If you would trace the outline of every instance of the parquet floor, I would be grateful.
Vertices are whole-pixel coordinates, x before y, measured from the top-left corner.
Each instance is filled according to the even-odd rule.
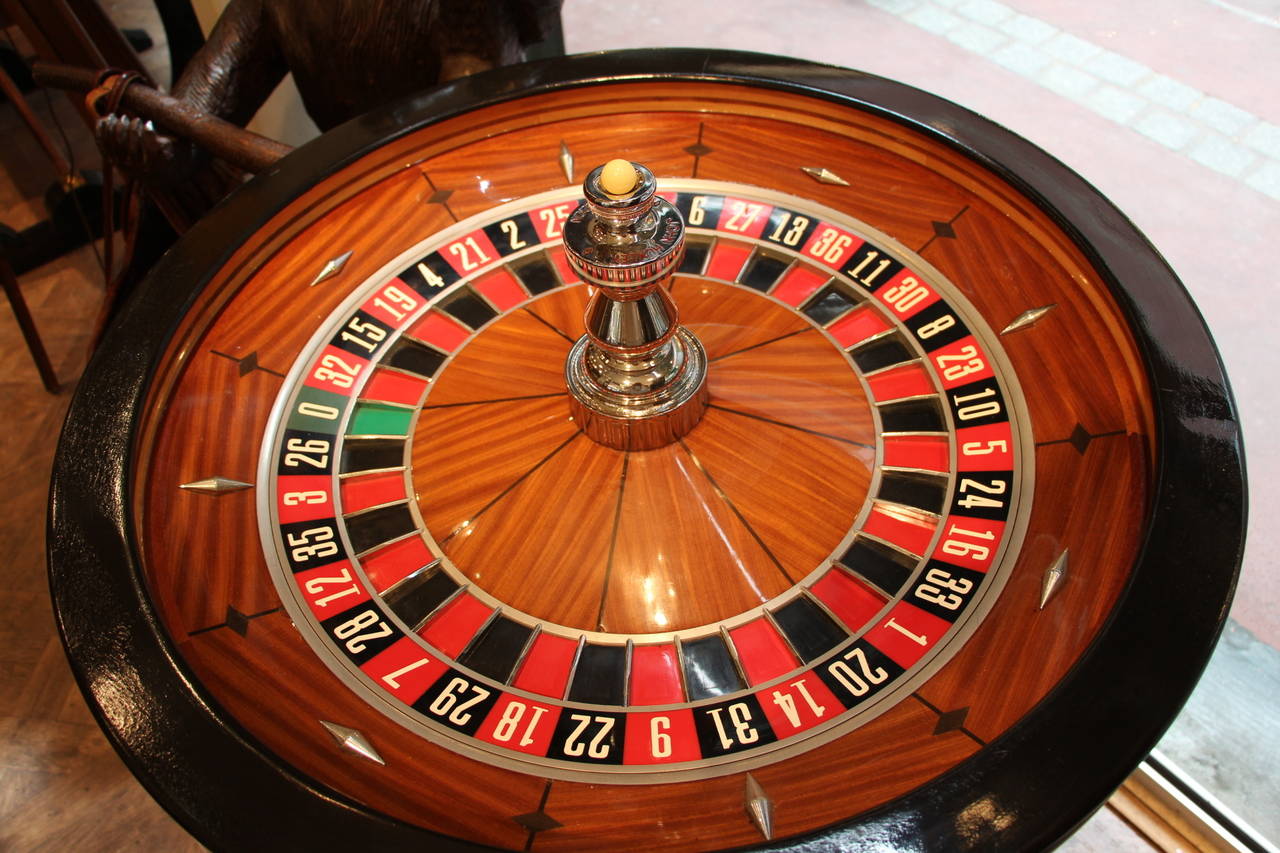
[[[140,787],[100,732],[71,676],[55,628],[48,598],[44,559],[44,520],[49,474],[60,424],[83,362],[88,328],[96,311],[100,286],[84,274],[93,267],[93,253],[86,248],[23,279],[23,288],[65,388],[57,397],[43,392],[8,312],[0,329],[0,394],[6,414],[0,436],[0,491],[4,496],[4,514],[0,526],[0,683],[0,850],[37,851],[153,849],[175,851],[202,849]]]
[[[64,388],[57,396],[44,391],[7,305],[0,310],[0,493],[3,497],[0,538],[0,851],[203,850],[143,791],[103,736],[73,682],[56,631],[48,599],[44,552],[44,522],[49,475],[61,421],[85,362],[89,328],[98,309],[102,290],[93,248],[85,247],[20,278],[21,287]],[[41,195],[53,174],[7,103],[0,111],[0,138],[7,140],[0,161],[0,221],[20,231],[44,217]],[[94,164],[93,144],[66,105],[56,101],[58,117],[76,137],[75,148],[81,165]],[[47,118],[50,104],[37,94],[31,102]]]

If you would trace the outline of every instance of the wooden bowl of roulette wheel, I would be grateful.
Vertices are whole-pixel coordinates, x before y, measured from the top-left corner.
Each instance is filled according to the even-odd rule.
[[[849,71],[757,55],[703,51],[637,51],[547,61],[472,77],[345,125],[295,152],[201,223],[159,265],[91,364],[67,419],[51,493],[50,569],[57,615],[74,671],[107,733],[144,786],[199,839],[215,849],[253,846],[477,849],[950,849],[1050,847],[1083,821],[1143,758],[1189,693],[1215,642],[1241,557],[1244,513],[1242,447],[1225,375],[1197,312],[1165,263],[1114,207],[1056,160],[983,118],[907,86]],[[596,165],[622,158],[604,185]]]

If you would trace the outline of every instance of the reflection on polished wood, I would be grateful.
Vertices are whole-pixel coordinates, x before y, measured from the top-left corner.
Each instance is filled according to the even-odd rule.
[[[558,394],[564,391],[563,365],[570,343],[529,312],[515,310],[465,347],[466,358],[456,357],[445,371],[450,381],[434,383],[426,405],[433,407],[542,394]]]
[[[751,418],[759,423],[774,422],[864,447],[873,446],[874,427],[870,409],[856,377],[847,366],[834,359],[811,361],[808,356],[816,346],[829,346],[819,332],[811,328],[805,332],[773,342],[768,345],[737,352],[716,362],[709,373],[713,404],[738,416]],[[756,381],[759,375],[772,375],[789,390],[785,395],[778,394],[772,385]]]
[[[941,673],[918,692],[942,710],[968,706],[966,728],[988,742],[1020,717],[1020,692],[1042,667],[1057,671],[1068,666],[1078,648],[1097,633],[1106,614],[1088,607],[1095,598],[1114,599],[1121,593],[1128,576],[1114,569],[1119,559],[1138,550],[1143,505],[1131,499],[1146,485],[1140,480],[1149,447],[1142,437],[1121,435],[1096,440],[1082,457],[1068,442],[1042,447],[1036,455],[1038,488],[1030,532],[1016,570],[1002,596],[1017,605],[1001,609],[999,620],[988,620]],[[1065,542],[1071,543],[1071,570],[1043,611],[1038,608],[1043,571],[1055,560]],[[984,692],[975,696],[970,685],[989,671],[994,661],[1004,661],[1001,675]],[[1036,654],[1018,655],[1017,649],[1034,649]]]
[[[768,322],[761,322],[765,302],[749,292],[716,287],[705,280],[677,275],[670,292],[679,310],[681,322],[695,334],[703,344],[709,360],[716,360],[788,335],[811,329],[811,325],[795,313],[775,310],[768,312]]]
[[[690,175],[696,161],[685,149],[697,139],[711,150],[696,160],[700,178],[733,180],[801,195],[870,223],[923,256],[959,287],[996,330],[1029,308],[1056,302],[1055,312],[1002,340],[1027,398],[1038,472],[1026,547],[988,621],[946,668],[912,697],[826,746],[752,771],[776,804],[778,834],[806,832],[875,807],[953,767],[1036,706],[1087,648],[1116,602],[1139,545],[1131,531],[1147,511],[1153,429],[1140,355],[1101,277],[1054,223],[996,177],[957,152],[889,121],[790,93],[729,85],[626,83],[545,94],[478,110],[398,138],[316,184],[232,253],[176,335],[151,394],[138,446],[142,460],[135,503],[148,581],[175,638],[221,622],[229,605],[246,614],[277,602],[261,560],[227,541],[257,542],[256,518],[244,507],[213,520],[207,513],[252,492],[218,498],[180,493],[176,484],[217,474],[247,481],[279,380],[209,353],[257,354],[260,364],[285,373],[314,329],[355,284],[425,235],[497,202],[565,184],[555,156],[563,139],[581,163],[623,156],[647,163],[660,177]],[[735,590],[699,611],[663,612],[670,626],[696,624],[784,586],[840,526],[824,517],[810,528],[774,513],[758,477],[785,478],[734,460],[734,447],[748,439],[776,459],[784,446],[814,468],[866,469],[870,413],[846,364],[805,365],[814,387],[780,398],[753,379],[764,371],[802,382],[796,365],[826,339],[812,330],[726,356],[711,366],[713,410],[666,463],[608,453],[566,431],[549,407],[533,401],[459,407],[458,445],[477,458],[443,461],[448,442],[419,449],[422,432],[443,408],[422,413],[415,448],[415,489],[438,539],[474,515],[477,533],[448,540],[449,555],[491,593],[533,613],[564,599],[562,621],[587,629],[605,623],[610,630],[650,630],[657,617],[636,613],[646,574],[603,586],[616,503],[648,495],[693,516],[677,488],[721,502],[715,523],[739,526],[729,540],[747,570]],[[244,636],[220,627],[181,641],[180,651],[201,682],[264,747],[323,783],[393,817],[488,844],[519,849],[531,838],[511,818],[537,810],[547,789],[543,779],[474,762],[422,740],[359,701],[308,649],[282,613],[252,619]],[[673,847],[750,844],[761,840],[742,808],[743,773],[697,783],[614,787],[556,781],[544,807],[563,827],[537,834],[536,850]],[[520,309],[477,337],[442,374],[428,401],[462,403],[556,392],[568,338]],[[779,501],[805,500],[811,518],[859,505],[857,476],[832,474],[829,481],[803,476]],[[359,728],[388,761],[384,768],[337,750],[318,718]],[[476,434],[503,429],[527,431],[543,445],[496,463]],[[1045,611],[1037,611],[1042,568],[1064,546],[1073,554],[1073,574]],[[440,504],[431,468],[463,478],[467,462],[493,470],[468,482],[452,505]],[[571,555],[570,572],[517,583],[518,572],[553,551]],[[535,362],[518,390],[482,387],[487,371]],[[817,162],[857,180],[855,190],[813,182],[796,167]],[[306,287],[330,256],[355,251],[343,273],[310,291]],[[675,285],[684,320],[695,329],[699,293],[690,278]],[[933,735],[939,712],[970,707],[966,729]],[[531,308],[561,332],[573,306]],[[654,582],[695,586],[704,580],[684,569]],[[1067,442],[1078,424],[1095,437],[1082,452]],[[448,210],[428,202],[432,186],[452,190]],[[952,222],[956,238],[934,239],[932,221]],[[618,546],[655,538],[618,527]],[[600,492],[581,497],[578,480],[603,482]],[[509,528],[484,542],[482,522]]]
[[[824,561],[850,527],[869,489],[875,447],[836,440],[717,409],[709,411],[704,425],[684,440],[690,452],[773,556],[787,576],[798,581]]]
[[[731,617],[761,604],[790,587],[791,582],[741,522],[680,445],[673,445],[650,452],[633,455],[621,502],[610,586],[601,622],[606,630],[617,632],[655,632],[687,628]]]
[[[589,292],[586,286],[579,284],[565,288],[531,303],[526,310],[552,327],[570,344],[578,339],[584,332],[584,313],[589,297]]]
[[[465,531],[445,545],[445,553],[481,588],[517,609],[571,627],[589,630],[595,628],[608,557],[609,535],[613,523],[616,487],[623,465],[622,454],[604,453],[579,432],[557,455],[526,477]],[[431,492],[419,490],[420,501],[431,502]]]
[[[424,521],[438,542],[448,542],[461,535],[466,540],[472,523],[521,478],[578,432],[568,417],[562,393],[548,397],[454,406],[446,413],[423,411],[414,437],[412,465],[416,494]],[[526,441],[497,442],[493,438],[518,425]],[[448,430],[438,428],[441,421],[448,425]]]

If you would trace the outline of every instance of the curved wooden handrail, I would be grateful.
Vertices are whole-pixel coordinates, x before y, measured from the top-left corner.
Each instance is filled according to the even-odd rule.
[[[257,174],[269,169],[281,158],[292,151],[292,147],[203,112],[148,85],[136,84],[128,87],[122,98],[122,106],[131,113],[154,122],[169,132],[195,143],[221,159],[250,173]],[[33,77],[38,84],[47,87],[88,93],[99,85],[100,71],[46,62],[35,62],[33,66]]]

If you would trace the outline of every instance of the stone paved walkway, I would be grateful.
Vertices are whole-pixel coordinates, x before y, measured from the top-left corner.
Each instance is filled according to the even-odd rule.
[[[1148,63],[1165,67],[1159,50],[1141,49],[1118,24],[1139,22],[1110,22],[1100,32],[1079,16],[1057,14],[1056,7],[1045,11],[1065,29],[1035,14],[1028,14],[994,0],[868,0],[868,4],[901,18],[1076,103],[1121,126],[1131,128],[1170,150],[1182,153],[1196,163],[1240,181],[1275,200],[1280,200],[1280,127],[1254,111],[1268,111],[1272,90],[1254,94],[1254,78],[1265,76],[1266,70],[1248,65],[1248,88],[1239,92],[1215,70],[1179,67],[1167,74]],[[1219,3],[1196,8],[1208,28],[1216,24],[1208,18],[1220,17],[1252,32],[1246,50],[1280,44],[1280,24],[1255,13],[1222,12]],[[1201,87],[1230,92],[1221,98]],[[1084,38],[1072,30],[1085,30]],[[1107,14],[1124,14],[1122,8]]]

